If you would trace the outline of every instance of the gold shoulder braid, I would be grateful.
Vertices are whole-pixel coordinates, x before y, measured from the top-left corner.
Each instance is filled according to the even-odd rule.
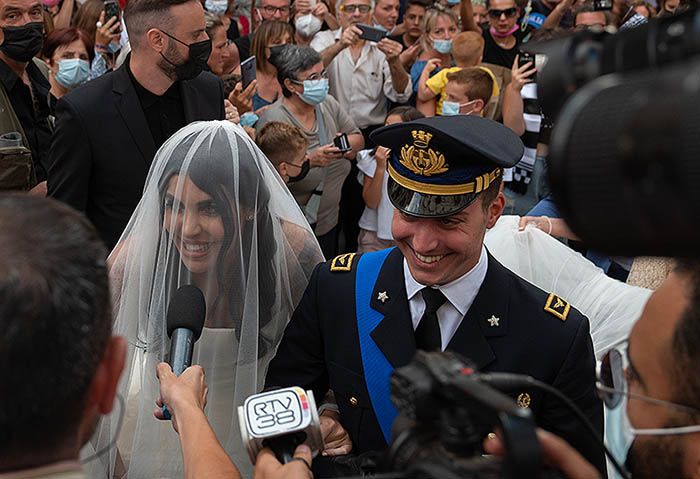
[[[570,309],[570,304],[559,297],[553,293],[550,293],[545,305],[544,310],[552,314],[563,321],[565,321],[569,313]]]
[[[355,257],[357,253],[347,253],[335,257],[331,262],[330,272],[350,271]]]

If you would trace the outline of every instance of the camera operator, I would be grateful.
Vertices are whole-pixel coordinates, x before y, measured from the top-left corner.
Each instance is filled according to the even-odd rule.
[[[154,415],[159,419],[164,419],[162,405],[166,406],[171,415],[173,428],[178,432],[183,455],[184,471],[184,478],[231,479],[240,479],[241,475],[220,444],[203,411],[206,404],[207,389],[204,371],[200,366],[194,365],[188,368],[178,377],[174,374],[170,365],[163,362],[158,365],[156,370],[160,385],[160,395]],[[270,449],[263,449],[257,456],[254,479],[311,479],[311,451],[307,445],[300,445],[295,449],[294,460],[282,466]]]
[[[700,260],[688,260],[680,264],[675,270],[651,296],[640,318],[632,329],[627,343],[619,348],[621,354],[628,354],[627,368],[619,377],[622,381],[604,388],[603,394],[625,400],[609,411],[606,428],[608,446],[619,462],[625,462],[633,479],[657,478],[682,479],[697,477],[700,465],[700,379],[694,374],[700,361]],[[552,435],[541,432],[539,437],[546,457],[553,466],[559,468],[568,479],[590,479],[598,477],[584,459],[564,441]],[[485,449],[491,453],[501,453],[504,445],[497,439],[486,442]]]
[[[110,412],[113,407],[119,378],[124,365],[127,344],[125,340],[111,335],[111,311],[106,262],[107,252],[94,227],[79,213],[53,200],[24,195],[0,197],[0,305],[0,362],[3,366],[0,378],[0,477],[17,477],[78,479],[86,477],[78,459],[81,447],[89,440],[99,416]]]

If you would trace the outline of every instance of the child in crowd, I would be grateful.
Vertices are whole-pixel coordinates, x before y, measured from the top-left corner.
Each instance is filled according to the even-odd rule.
[[[483,116],[485,107],[487,106],[492,95],[494,82],[491,76],[479,67],[461,69],[447,74],[447,82],[445,88],[445,97],[442,107],[444,116],[453,115],[474,115]]]
[[[270,122],[261,129],[257,138],[257,144],[270,161],[286,184],[302,180],[308,173],[310,167],[306,152],[308,144],[306,137],[300,129],[293,125],[281,122]]]
[[[484,49],[484,40],[482,36],[475,32],[468,31],[457,34],[452,43],[452,53],[456,66],[443,69],[431,77],[431,73],[438,66],[435,61],[429,60],[424,68],[419,80],[417,99],[417,108],[426,116],[442,115],[443,103],[447,95],[446,88],[448,81],[447,76],[451,73],[458,71],[463,68],[475,67],[481,63]],[[500,93],[496,79],[491,70],[485,67],[478,67],[492,77],[492,91],[489,96],[496,99]]]
[[[358,252],[369,252],[378,251],[394,245],[391,229],[394,208],[388,197],[388,179],[386,169],[386,162],[391,150],[387,148],[379,146],[373,149],[367,149],[359,152],[357,158],[357,164],[359,171],[358,180],[363,186],[363,197],[366,207],[359,221],[360,231],[358,238]],[[389,111],[384,124],[389,125],[414,120],[425,116],[416,109],[408,106],[400,106]]]

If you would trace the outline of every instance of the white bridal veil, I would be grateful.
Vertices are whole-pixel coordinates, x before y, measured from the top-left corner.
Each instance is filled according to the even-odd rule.
[[[223,121],[198,122],[181,129],[160,148],[151,167],[142,198],[117,246],[109,257],[113,293],[114,333],[126,337],[131,347],[120,388],[126,403],[125,419],[116,447],[98,463],[105,477],[121,477],[126,470],[129,478],[181,478],[183,470],[178,438],[169,421],[158,421],[152,416],[159,389],[155,373],[155,365],[167,357],[166,313],[170,299],[180,285],[193,284],[203,291],[207,311],[204,331],[195,347],[193,362],[204,367],[209,390],[206,413],[221,443],[243,472],[250,467],[238,430],[236,407],[262,387],[265,373],[287,323],[306,286],[314,266],[323,259],[315,237],[296,202],[265,156],[239,126]],[[116,432],[118,413],[104,419],[98,429],[95,444],[96,450],[108,444]]]
[[[485,243],[495,258],[518,275],[544,290],[561,296],[589,318],[595,355],[598,359],[611,347],[626,339],[633,324],[638,319],[651,291],[647,289],[631,286],[606,276],[602,270],[578,253],[535,227],[528,227],[522,232],[518,232],[519,216],[503,216],[486,235]]]

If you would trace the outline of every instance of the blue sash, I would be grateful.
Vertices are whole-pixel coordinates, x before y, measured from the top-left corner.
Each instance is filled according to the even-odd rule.
[[[369,394],[372,406],[386,441],[390,442],[392,425],[397,413],[396,409],[391,401],[390,388],[390,377],[393,371],[393,367],[373,340],[370,334],[383,319],[384,315],[370,307],[373,290],[380,270],[388,255],[395,248],[390,248],[379,252],[363,254],[360,258],[356,272],[356,311],[360,349],[366,386]]]

